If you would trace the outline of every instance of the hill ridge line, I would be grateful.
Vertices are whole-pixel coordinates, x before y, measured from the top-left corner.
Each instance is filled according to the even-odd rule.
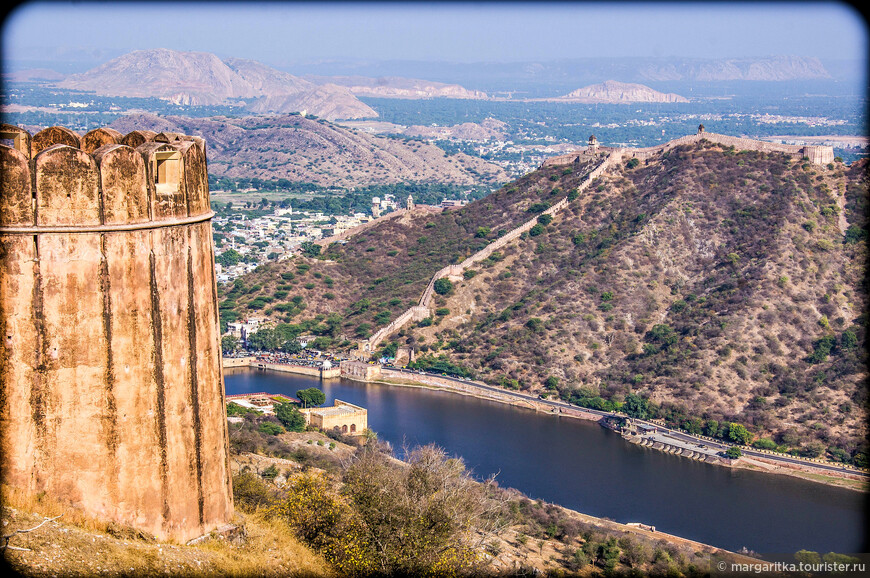
[[[753,150],[763,152],[777,152],[794,156],[807,157],[813,164],[826,164],[834,161],[833,148],[828,146],[782,144],[707,132],[701,126],[697,133],[677,138],[657,146],[642,148],[623,148],[597,147],[593,150],[609,153],[600,165],[591,171],[577,188],[578,192],[583,190],[607,168],[629,155],[633,158],[647,159],[682,145],[707,141],[741,150]],[[497,249],[505,245],[533,227],[537,221],[538,215],[515,228],[460,263],[446,266],[432,276],[417,305],[411,307],[390,323],[373,334],[368,340],[360,342],[359,350],[363,355],[371,353],[386,336],[402,327],[410,321],[419,321],[431,315],[430,307],[435,282],[442,277],[460,277],[469,266],[488,257]],[[550,158],[541,163],[541,168],[570,164],[591,153],[589,148],[575,152]],[[567,195],[540,214],[554,215],[568,204]]]
[[[794,156],[807,157],[813,164],[826,164],[834,162],[833,147],[821,145],[790,145],[707,132],[700,128],[696,134],[686,135],[656,146],[640,148],[620,148],[598,147],[598,150],[620,151],[625,155],[629,154],[640,160],[644,160],[682,145],[693,144],[706,140],[710,142],[724,146],[731,146],[739,150],[751,150],[768,153],[777,152]],[[585,149],[576,152],[555,156],[547,159],[542,163],[541,167],[559,166],[573,162],[581,155],[586,154]]]

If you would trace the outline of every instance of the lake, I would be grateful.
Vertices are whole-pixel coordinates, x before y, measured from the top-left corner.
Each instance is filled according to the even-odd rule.
[[[793,478],[711,465],[634,445],[596,423],[542,413],[446,392],[335,379],[324,380],[264,370],[225,369],[226,394],[259,392],[280,393],[294,396],[297,390],[316,386],[324,391],[329,406],[336,398],[368,408],[368,425],[400,455],[403,448],[433,443],[462,458],[478,478],[495,474],[500,485],[514,488],[534,499],[541,499],[584,513],[621,522],[639,522],[655,526],[657,530],[734,551],[744,547],[762,554],[782,554],[804,549],[820,552],[867,553],[864,528],[866,497],[862,493]]]

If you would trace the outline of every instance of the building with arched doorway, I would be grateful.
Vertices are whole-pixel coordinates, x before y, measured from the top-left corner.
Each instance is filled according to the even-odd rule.
[[[306,424],[314,426],[324,431],[329,431],[337,428],[342,434],[351,435],[362,435],[367,428],[367,409],[336,399],[332,407],[306,408],[300,410],[306,418]]]

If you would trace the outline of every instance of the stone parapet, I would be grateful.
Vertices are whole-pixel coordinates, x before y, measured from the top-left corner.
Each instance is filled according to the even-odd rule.
[[[27,233],[52,230],[59,232],[78,230],[128,230],[210,219],[212,215],[210,208],[204,143],[196,139],[171,138],[161,133],[133,148],[120,142],[125,139],[112,130],[93,131],[80,139],[71,131],[57,127],[47,128],[31,138],[24,137],[25,131],[2,124],[0,133],[16,143],[14,147],[0,146],[0,159],[3,169],[2,183],[4,194],[0,202],[0,225],[5,233]]]
[[[233,513],[212,237],[204,144],[197,138],[157,133],[134,147],[124,144],[125,137],[110,129],[98,129],[82,137],[63,127],[51,127],[30,137],[23,130],[3,124],[0,134],[14,146],[0,146],[0,325],[6,346],[0,349],[0,472],[5,483],[34,494],[42,492],[100,519],[114,521],[164,538],[185,541],[228,523]]]

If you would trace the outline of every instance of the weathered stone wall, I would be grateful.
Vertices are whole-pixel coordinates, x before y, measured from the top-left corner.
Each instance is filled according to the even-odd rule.
[[[222,357],[222,367],[226,369],[231,368],[250,367],[251,363],[256,363],[256,357],[251,356],[249,357]]]
[[[230,521],[233,513],[211,229],[204,144],[200,141],[160,134],[134,148],[119,143],[121,135],[108,130],[81,137],[57,126],[32,136],[29,149],[0,146],[1,179],[0,186],[0,328],[6,345],[0,349],[0,472],[5,483],[32,493],[43,492],[99,518],[129,525],[164,538],[189,540]],[[175,167],[168,174],[160,164],[166,159]]]
[[[340,377],[341,372],[339,367],[332,367],[327,369],[317,366],[311,366],[277,363],[268,363],[254,359],[247,365],[252,368],[266,369],[274,371],[304,375],[321,378],[335,378]],[[224,367],[228,367],[225,363]]]
[[[341,376],[351,379],[364,381],[368,381],[380,377],[381,373],[381,365],[372,365],[367,363],[356,361],[342,361],[340,365]]]

